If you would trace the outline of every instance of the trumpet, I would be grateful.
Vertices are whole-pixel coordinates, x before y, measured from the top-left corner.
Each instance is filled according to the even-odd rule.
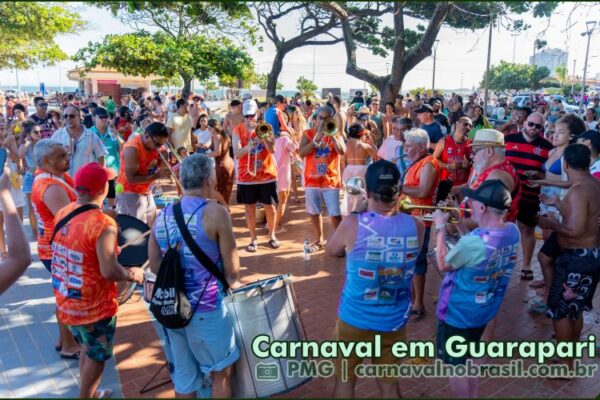
[[[270,124],[266,123],[261,123],[256,126],[255,131],[256,135],[261,139],[268,139],[272,137],[274,135],[273,128]]]
[[[454,211],[459,212],[470,212],[471,210],[467,208],[463,209],[459,207],[437,206],[416,205],[412,203],[409,199],[401,200],[399,205],[401,211],[408,212],[419,209],[422,210],[432,210],[430,211],[440,210],[446,212],[450,212]]]
[[[338,125],[337,121],[333,118],[328,118],[323,121],[322,129],[322,133],[326,136],[333,136],[337,134],[338,132]]]

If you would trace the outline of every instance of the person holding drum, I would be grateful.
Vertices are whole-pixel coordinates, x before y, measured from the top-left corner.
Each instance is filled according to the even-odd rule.
[[[124,268],[117,262],[118,242],[118,229],[115,220],[102,212],[101,208],[108,193],[109,186],[108,181],[114,178],[114,171],[104,167],[97,163],[88,163],[80,168],[74,178],[75,188],[78,194],[77,201],[69,204],[58,211],[55,217],[52,244],[52,284],[57,303],[59,321],[63,322],[81,346],[80,363],[80,398],[110,398],[110,389],[97,390],[104,368],[104,363],[112,357],[118,307],[116,282],[123,281],[143,283],[143,270],[139,268]]]
[[[256,252],[257,248],[256,221],[256,204],[260,202],[264,208],[269,232],[269,246],[273,249],[279,248],[280,244],[275,235],[275,215],[278,199],[276,182],[277,178],[277,169],[274,154],[275,147],[273,134],[260,137],[255,133],[257,117],[257,103],[253,100],[245,100],[243,105],[244,122],[233,129],[233,147],[235,157],[238,161],[237,182],[237,203],[245,205],[245,218],[250,234],[250,243],[245,250],[249,252]]]
[[[181,242],[180,257],[185,274],[186,294],[196,312],[188,325],[181,329],[166,329],[166,342],[171,351],[174,368],[171,374],[177,397],[195,397],[200,390],[201,377],[206,374],[212,374],[212,398],[231,397],[232,366],[240,355],[235,341],[233,322],[223,302],[223,289],[221,283],[193,254],[183,239],[173,213],[173,206],[168,206],[158,215],[149,244],[149,264],[151,271],[158,275],[163,257],[169,247]],[[197,244],[223,273],[231,288],[238,288],[239,261],[229,213],[225,208],[210,199],[215,190],[216,174],[210,158],[196,153],[182,161],[180,172],[180,177],[184,192],[181,202],[184,219]]]
[[[154,222],[156,215],[156,206],[150,188],[151,184],[156,180],[168,177],[170,172],[165,169],[158,169],[159,155],[158,151],[166,141],[169,136],[167,127],[159,122],[154,122],[146,127],[143,135],[137,136],[123,146],[119,165],[119,174],[117,180],[117,186],[121,185],[122,192],[118,198],[118,205],[120,213],[134,217],[149,225]]]
[[[38,140],[34,148],[34,157],[37,168],[32,188],[32,206],[37,222],[38,257],[50,274],[51,268],[52,251],[50,245],[50,241],[54,227],[54,217],[59,210],[76,200],[77,196],[72,178],[68,174],[70,163],[69,154],[61,142],[50,138]],[[72,335],[58,317],[57,309],[57,319],[59,331],[59,341],[55,348],[60,354],[61,358],[70,359],[79,359],[79,346]]]
[[[379,160],[370,165],[366,172],[367,205],[362,205],[363,212],[346,216],[329,240],[326,249],[329,256],[346,256],[346,278],[338,308],[338,316],[334,340],[346,342],[371,341],[377,335],[381,335],[382,345],[382,357],[373,359],[373,364],[397,364],[400,360],[392,356],[391,347],[397,341],[406,341],[405,329],[411,308],[411,283],[415,272],[417,256],[423,243],[425,227],[419,219],[398,211],[397,205],[400,194],[400,172],[394,164],[385,160]],[[347,382],[342,381],[341,359],[337,359],[334,397],[353,398],[356,380],[355,368],[362,360],[355,356],[347,359]],[[397,379],[377,379],[380,390],[379,397],[396,398],[401,397]]]

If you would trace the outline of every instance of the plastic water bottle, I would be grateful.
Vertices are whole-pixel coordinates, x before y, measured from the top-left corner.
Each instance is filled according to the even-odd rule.
[[[308,239],[305,239],[304,244],[304,248],[303,253],[305,262],[310,260],[310,243]]]

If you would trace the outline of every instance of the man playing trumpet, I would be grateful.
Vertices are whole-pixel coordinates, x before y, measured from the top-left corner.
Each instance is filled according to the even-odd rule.
[[[324,106],[318,109],[315,128],[306,130],[303,135],[299,147],[299,155],[305,159],[304,179],[305,187],[306,210],[309,215],[318,240],[311,246],[311,252],[317,252],[324,248],[322,213],[322,201],[326,204],[328,214],[335,229],[341,221],[341,216],[339,194],[340,190],[339,157],[344,155],[346,148],[340,126],[335,128],[335,122],[331,119],[334,112],[331,107]]]
[[[256,252],[257,247],[256,224],[256,205],[259,201],[264,206],[269,232],[269,246],[276,250],[280,245],[275,235],[275,211],[278,200],[276,187],[277,171],[274,156],[274,137],[271,129],[269,133],[268,125],[261,125],[257,133],[257,103],[253,100],[249,99],[244,101],[243,106],[244,123],[237,126],[233,131],[233,147],[235,157],[238,161],[237,186],[237,203],[245,205],[245,216],[251,239],[250,243],[245,250],[249,252]]]

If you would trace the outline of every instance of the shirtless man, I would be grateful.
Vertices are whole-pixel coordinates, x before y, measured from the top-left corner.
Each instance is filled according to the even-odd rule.
[[[552,216],[538,218],[541,228],[554,230],[558,235],[558,243],[563,251],[556,261],[552,282],[547,301],[548,308],[547,316],[553,320],[555,335],[558,342],[579,341],[583,325],[583,310],[591,310],[593,297],[600,275],[600,237],[597,220],[600,215],[600,182],[589,173],[590,151],[584,144],[571,144],[564,151],[564,169],[572,186],[562,201],[557,198],[541,195],[541,200],[546,204],[556,206],[563,219],[561,223]],[[573,368],[573,358],[561,358],[561,362]]]
[[[238,100],[232,100],[230,103],[230,112],[226,116],[223,123],[223,128],[227,134],[231,137],[233,130],[237,125],[241,124],[244,120],[242,113],[242,103]]]
[[[368,132],[359,124],[354,124],[349,128],[348,141],[346,145],[346,151],[343,158],[343,170],[342,179],[344,183],[353,177],[357,176],[364,179],[367,168],[368,157],[374,160],[378,160],[377,150],[372,143],[372,139],[368,142],[364,140]],[[355,211],[358,199],[362,197],[361,195],[353,195],[347,194],[345,197],[345,210],[343,206],[342,214],[347,215]]]

